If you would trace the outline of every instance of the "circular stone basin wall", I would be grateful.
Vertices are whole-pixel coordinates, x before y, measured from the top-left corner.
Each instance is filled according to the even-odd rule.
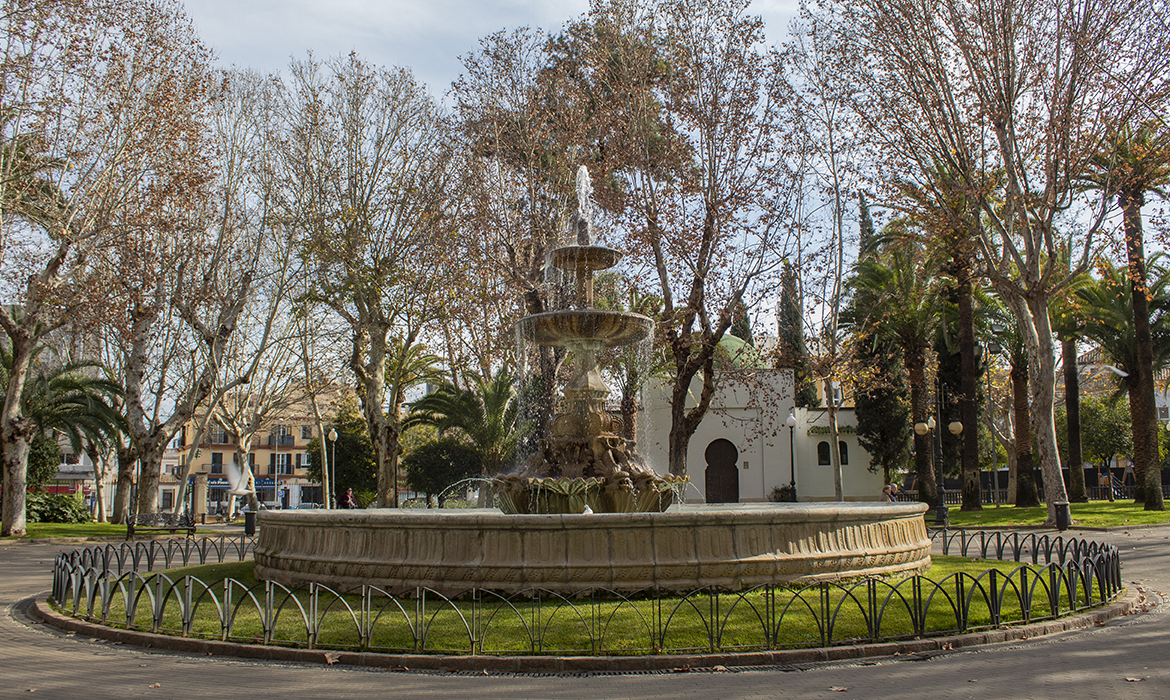
[[[837,503],[677,506],[664,513],[627,514],[505,515],[494,509],[384,509],[317,511],[270,511],[259,513],[260,532],[255,550],[256,578],[274,580],[290,587],[314,582],[349,591],[368,583],[396,594],[424,586],[451,595],[477,587],[512,593],[535,587],[569,593],[595,587],[626,591],[654,588],[684,591],[712,585],[736,590],[767,583],[926,570],[929,565],[930,542],[922,516],[927,506],[917,503]]]

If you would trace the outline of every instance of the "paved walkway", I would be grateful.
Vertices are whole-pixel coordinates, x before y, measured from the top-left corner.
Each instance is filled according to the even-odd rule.
[[[1170,615],[1165,604],[1088,631],[949,654],[918,661],[888,659],[801,670],[758,669],[706,672],[565,676],[526,676],[422,673],[254,662],[153,652],[65,634],[29,619],[22,602],[47,592],[52,557],[66,545],[34,544],[0,545],[0,698],[34,697],[95,699],[136,697],[215,698],[456,698],[465,697],[519,700],[526,698],[797,698],[868,699],[944,698],[1170,699]],[[1170,592],[1170,527],[1085,533],[1085,537],[1110,541],[1122,547],[1125,585],[1146,591],[1151,602],[1160,603],[1164,592]]]

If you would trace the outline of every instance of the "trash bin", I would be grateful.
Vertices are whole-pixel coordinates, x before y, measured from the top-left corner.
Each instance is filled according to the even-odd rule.
[[[1070,506],[1068,502],[1054,502],[1056,526],[1059,531],[1063,531],[1069,529],[1071,522]]]
[[[252,511],[249,511],[244,513],[244,531],[245,535],[255,535],[256,529],[256,513]]]

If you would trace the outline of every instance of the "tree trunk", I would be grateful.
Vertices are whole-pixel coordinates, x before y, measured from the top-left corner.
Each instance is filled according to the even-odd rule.
[[[129,520],[134,479],[135,469],[137,462],[137,455],[126,447],[118,449],[118,468],[117,481],[111,518],[111,522],[118,524],[126,524]]]
[[[1137,360],[1137,385],[1130,390],[1131,414],[1133,418],[1134,457],[1136,477],[1141,496],[1138,500],[1144,502],[1144,509],[1160,511],[1165,509],[1161,486],[1161,473],[1157,437],[1157,414],[1153,372],[1153,346],[1149,320],[1149,304],[1145,265],[1144,240],[1141,217],[1141,208],[1144,203],[1144,192],[1131,190],[1118,195],[1123,213],[1127,256],[1132,285],[1132,299]]]
[[[1045,525],[1055,526],[1055,503],[1068,500],[1056,441],[1054,407],[1055,397],[1055,349],[1048,311],[1049,296],[1043,293],[1037,293],[1025,299],[1014,297],[1013,302],[1028,355],[1028,375],[1030,394],[1030,427],[1035,440],[1038,460],[1043,474],[1048,515]]]
[[[826,377],[823,382],[826,399],[829,426],[831,465],[833,470],[835,499],[839,502],[843,501],[843,479],[840,455],[840,448],[839,431],[837,421],[837,413],[838,409],[835,399],[835,391],[834,382]]]
[[[637,425],[638,403],[636,394],[625,393],[622,398],[620,404],[622,416],[622,437],[631,445],[636,444],[637,434]]]
[[[1068,490],[1070,502],[1088,502],[1084,477],[1082,444],[1080,430],[1079,385],[1076,338],[1070,337],[1062,340],[1062,361],[1064,372],[1066,417],[1069,458],[1068,470],[1069,476]]]
[[[26,535],[27,467],[27,460],[31,441],[32,429],[31,421],[25,417],[14,421],[5,421],[3,445],[3,514],[0,532],[3,536],[20,537]]]
[[[1031,424],[1029,413],[1029,374],[1027,365],[1013,365],[1011,369],[1011,380],[1012,384],[1016,454],[1016,477],[1015,506],[1020,507],[1034,507],[1040,504],[1034,473],[1032,447]]]
[[[22,400],[35,345],[35,337],[31,334],[14,336],[10,332],[9,337],[12,361],[0,425],[0,448],[3,454],[0,464],[3,472],[3,494],[0,506],[0,533],[4,536],[22,536],[26,534],[27,514],[27,460],[35,427],[32,420],[22,414]]]
[[[162,458],[162,451],[161,446],[149,446],[138,459],[141,465],[138,482],[138,496],[137,513],[155,513],[159,511],[159,486],[161,474]],[[177,501],[172,506],[173,512],[179,512],[183,504]]]
[[[961,511],[982,510],[979,454],[978,405],[978,375],[975,354],[974,315],[972,294],[971,263],[968,255],[962,252],[957,258],[957,298],[959,315],[961,368],[959,405],[960,411],[960,420],[963,426],[961,467],[962,479]]]

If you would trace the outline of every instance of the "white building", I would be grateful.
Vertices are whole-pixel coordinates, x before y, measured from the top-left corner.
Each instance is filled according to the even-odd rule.
[[[737,381],[723,380],[713,399],[709,410],[688,444],[687,472],[693,486],[687,490],[689,502],[756,502],[769,500],[775,488],[788,485],[794,476],[799,501],[835,501],[834,479],[829,446],[827,410],[821,409],[795,409],[792,370],[756,370]],[[837,413],[841,446],[843,495],[846,500],[879,500],[883,484],[881,474],[868,471],[869,455],[859,447],[855,431],[856,421],[852,408],[840,408]],[[660,474],[668,471],[668,440],[671,423],[669,387],[658,382],[644,388],[643,409],[639,415],[637,449]],[[688,407],[699,394],[702,382],[695,380]],[[796,425],[790,429],[786,421],[791,413],[796,419]]]

